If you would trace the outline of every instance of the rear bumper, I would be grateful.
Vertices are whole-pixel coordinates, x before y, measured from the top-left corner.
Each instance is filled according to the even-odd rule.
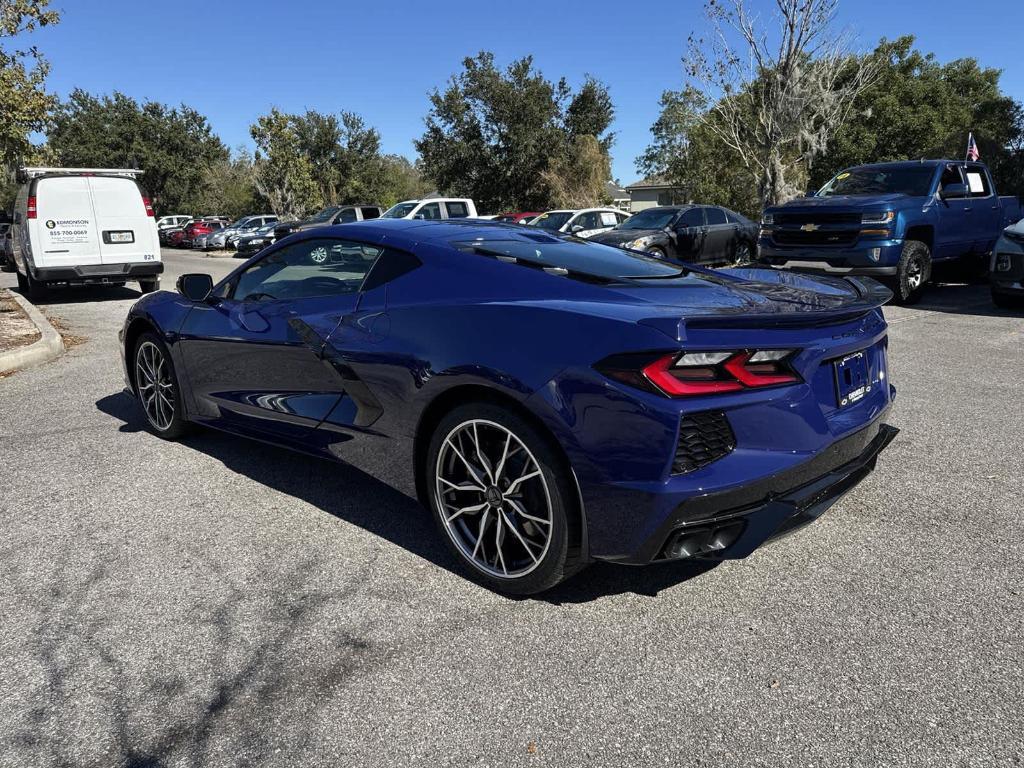
[[[640,564],[689,558],[718,560],[744,558],[767,541],[792,531],[815,520],[872,471],[879,456],[900,430],[883,423],[880,418],[869,426],[836,442],[817,456],[788,470],[735,489],[691,498],[678,505],[671,516],[630,555],[615,561],[630,564]]]
[[[32,272],[33,278],[40,282],[53,283],[84,284],[123,282],[129,280],[145,279],[158,276],[165,270],[161,261],[131,263],[115,264],[83,265],[70,267],[33,267]]]

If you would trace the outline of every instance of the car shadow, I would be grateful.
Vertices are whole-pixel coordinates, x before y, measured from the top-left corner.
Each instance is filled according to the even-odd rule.
[[[209,429],[200,429],[180,441],[187,446],[215,458],[231,470],[276,491],[299,499],[333,516],[359,527],[459,576],[464,576],[442,541],[429,514],[417,501],[350,465],[317,458]],[[586,603],[602,597],[626,593],[654,597],[661,591],[700,576],[718,563],[678,562],[640,568],[606,563],[593,563],[578,576],[542,594],[523,598],[557,604]],[[149,432],[145,419],[134,398],[125,391],[101,398],[96,404],[98,410],[120,421],[122,432]]]
[[[126,286],[70,286],[49,289],[42,297],[32,299],[32,303],[37,306],[45,306],[61,304],[78,304],[99,301],[111,301],[131,299],[137,299],[142,295],[140,291]],[[11,288],[11,290],[26,295],[17,288]]]
[[[957,282],[950,280],[946,282],[938,281],[925,286],[920,299],[915,304],[898,305],[900,309],[936,312],[963,315],[1003,317],[1020,317],[1024,316],[1021,308],[1001,308],[996,306],[992,300],[988,281]]]

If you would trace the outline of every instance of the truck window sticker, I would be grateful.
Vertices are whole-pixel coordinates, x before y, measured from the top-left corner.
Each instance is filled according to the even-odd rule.
[[[970,191],[973,194],[985,194],[984,182],[980,173],[967,171],[967,175]]]

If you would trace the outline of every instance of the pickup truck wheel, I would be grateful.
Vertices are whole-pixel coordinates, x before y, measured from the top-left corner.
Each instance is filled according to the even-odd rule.
[[[26,294],[31,301],[36,301],[45,298],[48,292],[46,285],[34,279],[30,273],[25,276]]]
[[[929,249],[924,243],[917,241],[907,241],[904,245],[897,268],[895,291],[895,299],[898,304],[912,304],[917,302],[920,298],[923,287],[929,281],[931,274],[931,257]]]

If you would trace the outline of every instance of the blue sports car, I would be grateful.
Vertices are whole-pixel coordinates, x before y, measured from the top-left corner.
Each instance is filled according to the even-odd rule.
[[[816,277],[756,268],[716,271],[682,265],[582,240],[514,226],[467,220],[438,222],[381,220],[299,232],[264,250],[215,286],[208,275],[183,275],[177,291],[150,294],[133,305],[121,332],[126,379],[155,434],[174,439],[195,423],[351,463],[420,499],[432,512],[442,536],[466,572],[493,589],[524,595],[548,589],[595,559],[637,564],[693,558],[743,558],[765,541],[814,519],[869,473],[897,430],[883,423],[895,392],[888,379],[886,324],[880,307],[892,294],[871,279]]]

